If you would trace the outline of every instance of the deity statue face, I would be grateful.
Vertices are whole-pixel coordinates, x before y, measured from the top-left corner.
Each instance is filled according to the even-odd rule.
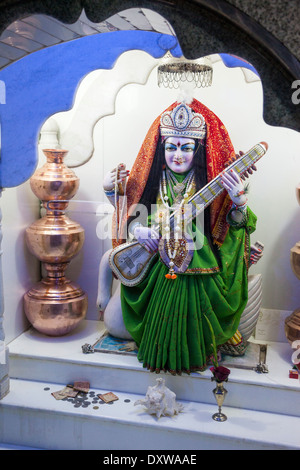
[[[188,171],[192,168],[193,164],[193,159],[195,151],[195,140],[191,138],[179,137],[169,137],[164,141],[165,153],[165,159],[166,163],[170,170],[177,173],[184,173]]]

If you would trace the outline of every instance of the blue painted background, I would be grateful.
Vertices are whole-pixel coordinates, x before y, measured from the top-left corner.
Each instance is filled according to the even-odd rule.
[[[256,69],[250,63],[243,59],[234,55],[222,53],[220,55],[221,59],[222,57],[223,62],[226,66],[230,68],[237,67],[241,67],[246,68],[250,70],[256,74],[258,77],[259,75]]]
[[[122,53],[133,49],[142,50],[157,58],[162,57],[169,48],[175,57],[181,56],[182,52],[174,37],[153,32],[141,31],[118,31],[89,36],[38,51],[23,58],[4,69],[0,73],[0,78],[6,85],[6,104],[0,105],[1,139],[1,146],[0,185],[4,188],[17,186],[26,181],[34,172],[37,162],[37,145],[39,132],[42,125],[48,117],[57,112],[68,110],[72,107],[74,95],[79,82],[86,74],[97,69],[110,69]]]
[[[17,186],[29,179],[33,173],[37,164],[37,145],[40,128],[48,117],[55,113],[68,110],[72,107],[75,91],[81,79],[90,72],[97,69],[111,69],[120,55],[129,50],[142,50],[157,58],[162,57],[168,49],[172,51],[173,56],[178,57],[182,56],[182,50],[173,36],[145,31],[118,31],[89,36],[41,50],[25,57],[7,67],[0,72],[0,80],[5,84],[6,92],[6,100],[0,102],[1,143],[0,178],[0,187],[5,188]],[[236,57],[225,54],[220,54],[224,62],[228,67],[246,66],[253,69],[251,65]]]

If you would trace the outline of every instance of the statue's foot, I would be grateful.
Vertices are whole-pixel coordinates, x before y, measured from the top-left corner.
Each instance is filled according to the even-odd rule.
[[[240,332],[238,330],[233,337],[225,343],[219,347],[219,350],[222,354],[232,356],[242,356],[245,354],[247,346],[247,342],[245,342]]]

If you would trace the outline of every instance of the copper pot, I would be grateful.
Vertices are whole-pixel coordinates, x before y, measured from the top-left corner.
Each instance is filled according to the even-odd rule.
[[[300,279],[300,242],[297,242],[294,247],[290,250],[290,261],[292,269],[297,278]]]
[[[290,315],[285,319],[285,334],[290,344],[291,344],[296,340],[300,340],[300,309],[297,309]]]
[[[84,230],[78,223],[73,221],[64,215],[57,216],[50,214],[38,220],[25,230],[25,237],[28,247],[32,254],[36,256],[40,261],[53,263],[70,261],[81,249],[83,245],[85,236]]]
[[[86,314],[88,303],[87,297],[83,290],[76,284],[67,279],[63,276],[58,279],[47,277],[37,284],[24,295],[24,306],[26,315],[31,324],[41,333],[51,336],[61,336],[66,334],[73,330],[84,318]]]
[[[72,170],[64,166],[63,159],[67,152],[66,150],[49,149],[44,151],[47,161],[42,168],[37,170],[30,180],[32,191],[42,202],[46,210],[46,215],[26,229],[25,236],[28,247],[32,254],[42,262],[47,272],[47,277],[42,280],[24,295],[24,308],[26,316],[32,325],[40,332],[52,336],[59,336],[67,334],[77,326],[86,315],[88,302],[86,295],[80,287],[66,278],[64,274],[67,266],[72,258],[80,252],[84,242],[84,229],[76,222],[67,217],[64,212],[68,205],[68,201],[75,195],[79,185],[79,180]]]
[[[285,319],[285,334],[290,344],[291,344],[296,340],[300,340],[300,309],[297,309],[290,315]],[[290,263],[293,271],[296,277],[300,280],[300,242],[297,242],[294,246],[290,251]],[[296,197],[299,204],[300,204],[300,184],[296,188]]]
[[[48,160],[46,162],[41,168],[36,170],[36,171],[30,180],[30,185],[33,192],[41,201],[68,200],[72,198],[76,193],[79,187],[79,179],[72,170],[67,167],[62,161],[68,152],[65,150],[52,149],[42,150]]]
[[[298,184],[298,186],[296,188],[296,198],[299,205],[300,205],[300,184]]]

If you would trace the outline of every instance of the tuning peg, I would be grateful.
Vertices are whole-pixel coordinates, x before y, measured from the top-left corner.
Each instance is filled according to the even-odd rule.
[[[231,165],[234,161],[236,161],[239,156],[237,155],[234,156],[236,157],[232,157],[225,163],[224,167],[226,168]]]

